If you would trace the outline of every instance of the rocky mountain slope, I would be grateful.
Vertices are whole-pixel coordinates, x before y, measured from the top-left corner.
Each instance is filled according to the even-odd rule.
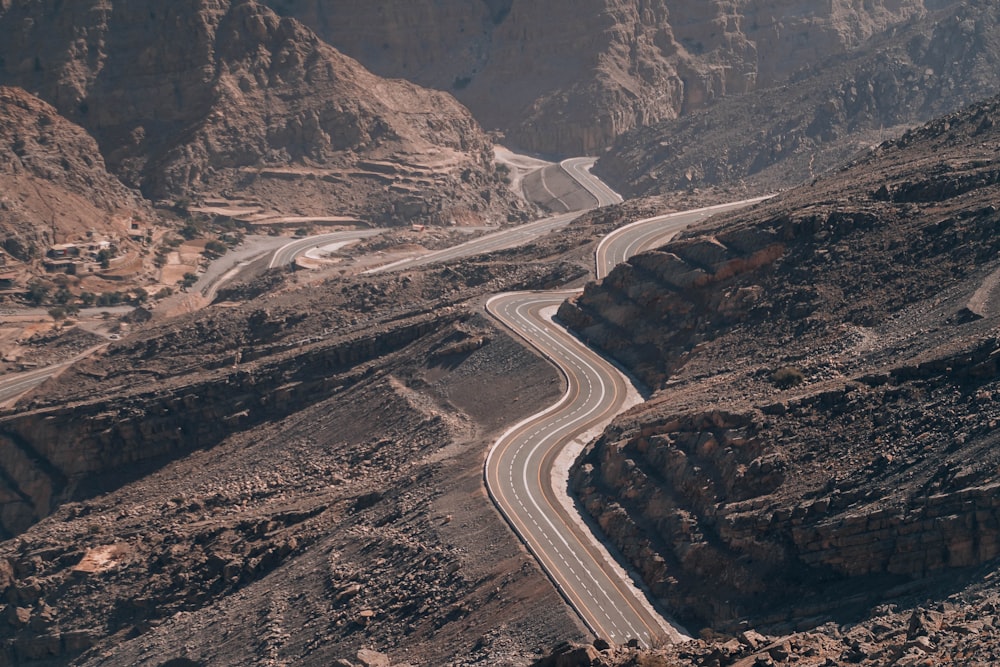
[[[401,220],[503,222],[521,209],[493,167],[492,145],[468,112],[448,94],[428,91],[408,83],[381,79],[329,46],[295,20],[282,18],[251,0],[206,0],[178,5],[139,0],[63,4],[52,0],[33,0],[0,6],[0,80],[32,91],[95,135],[111,171],[152,199],[195,198],[206,195],[256,199],[278,211],[299,215],[355,213],[385,224]]]
[[[756,192],[772,192],[809,179],[863,151],[914,126],[1000,92],[1000,40],[995,29],[1000,16],[1000,7],[986,0],[953,3],[897,26],[885,34],[877,35],[855,52],[803,65],[778,87],[762,89],[745,96],[725,99],[702,112],[651,125],[622,136],[596,166],[595,171],[622,192],[634,196],[716,185],[742,185]]]
[[[617,358],[655,391],[651,401],[622,417],[592,446],[573,472],[573,485],[585,506],[664,603],[694,630],[704,626],[734,633],[748,624],[779,635],[832,622],[864,625],[871,641],[892,632],[894,625],[878,630],[878,619],[902,605],[949,597],[984,605],[998,596],[992,577],[1000,551],[1000,516],[997,505],[998,328],[998,264],[1000,105],[1000,97],[914,130],[834,173],[628,261],[559,312],[582,335]],[[954,613],[946,623],[938,618],[922,654],[961,644],[944,626],[966,622]],[[965,646],[939,658],[959,660]]]
[[[542,289],[583,277],[579,243],[561,238],[551,244],[398,275],[319,278],[273,270],[245,289],[248,299],[146,326],[49,382],[0,420],[0,605],[0,664],[37,665],[289,664],[325,665],[388,653],[396,664],[526,664],[562,639],[582,639],[583,630],[496,512],[482,487],[482,455],[496,434],[561,393],[556,371],[492,325],[479,305],[484,296],[503,289]]]
[[[125,235],[133,216],[140,218],[149,214],[144,202],[107,171],[96,144],[86,131],[61,117],[54,108],[20,89],[0,86],[0,145],[7,147],[0,155],[0,243],[13,260],[27,262],[42,256],[48,245],[65,242],[68,236],[82,235],[89,231],[112,235]]]
[[[522,0],[485,0],[481,2],[323,2],[319,0],[268,0],[277,12],[300,18],[330,42],[381,75],[407,78],[428,87],[452,91],[487,128],[501,128],[514,143],[532,151],[575,155],[597,151],[627,130],[694,111],[726,96],[748,92],[784,80],[796,67],[819,62],[854,48],[870,36],[924,12],[927,5],[941,4],[924,0],[810,3],[799,0],[683,2],[616,0],[535,3]]]

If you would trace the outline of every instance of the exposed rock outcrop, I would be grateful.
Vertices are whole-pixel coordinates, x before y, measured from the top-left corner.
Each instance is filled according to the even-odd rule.
[[[36,0],[0,8],[0,29],[9,37],[0,48],[0,81],[13,82],[34,92],[95,135],[112,171],[151,198],[195,197],[203,193],[253,197],[281,211],[298,214],[357,213],[383,224],[406,219],[504,222],[520,207],[493,168],[492,145],[469,113],[448,94],[425,90],[407,82],[382,80],[325,43],[296,20],[281,17],[251,0],[209,0],[170,6],[141,0],[106,3],[79,3],[57,9],[50,0]]]
[[[1000,557],[1000,516],[997,504],[998,344],[992,279],[1000,246],[996,157],[1000,98],[916,129],[834,174],[629,261],[560,309],[559,316],[658,390],[650,402],[618,420],[578,463],[571,481],[585,506],[667,607],[692,624],[732,631],[748,621],[780,633],[837,619],[858,619],[897,590],[916,590],[943,576],[961,589],[962,573]],[[974,299],[977,317],[964,315]]]
[[[487,128],[502,128],[515,143],[535,151],[569,154],[592,153],[604,147],[624,131],[701,109],[726,96],[740,94],[784,80],[795,69],[850,50],[868,38],[925,11],[925,0],[811,3],[800,0],[721,2],[639,2],[635,0],[592,0],[541,4],[522,0],[487,0],[480,3],[395,0],[381,3],[268,0],[277,11],[300,18],[330,42],[381,75],[407,78],[423,85],[453,92]]]

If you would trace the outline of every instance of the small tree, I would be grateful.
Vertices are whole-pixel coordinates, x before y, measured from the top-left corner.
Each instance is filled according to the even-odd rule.
[[[184,274],[181,283],[182,287],[189,288],[193,286],[198,280],[198,276],[193,273],[189,272]]]
[[[48,310],[48,314],[57,322],[65,318],[67,314],[66,309],[61,306],[57,306],[52,308]]]
[[[97,259],[102,269],[106,269],[110,268],[110,260],[112,259],[113,255],[110,249],[105,248],[100,250],[97,255]]]
[[[68,303],[73,298],[73,294],[65,287],[60,287],[56,292],[53,298],[57,304],[64,305]]]
[[[31,304],[36,305],[40,305],[46,301],[49,295],[49,287],[37,279],[29,282],[26,297]]]
[[[184,239],[191,240],[200,236],[201,231],[198,225],[192,220],[188,220],[185,224],[179,231],[179,232]]]
[[[805,380],[805,375],[799,368],[792,366],[784,366],[774,371],[771,376],[772,382],[780,388],[785,389],[802,384]]]
[[[207,242],[203,251],[203,255],[210,259],[214,259],[220,257],[226,253],[228,249],[225,244],[217,240],[211,240]]]

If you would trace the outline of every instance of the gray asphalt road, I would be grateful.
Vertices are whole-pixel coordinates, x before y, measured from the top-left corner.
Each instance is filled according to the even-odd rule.
[[[563,161],[559,164],[565,170],[593,195],[597,200],[600,207],[622,203],[623,198],[602,181],[591,174],[591,170],[597,158],[587,157],[571,158]]]
[[[33,370],[7,376],[0,378],[0,406],[11,405],[18,397],[79,360],[106,346],[102,344],[91,348],[62,363]]]
[[[659,216],[637,221],[613,231],[601,241],[595,254],[597,279],[603,279],[616,266],[637,254],[665,244],[680,231],[713,215],[745,207],[767,199],[769,197],[760,197],[731,203]]]
[[[386,230],[380,229],[363,229],[359,230],[342,231],[307,237],[289,242],[275,251],[267,267],[272,268],[292,263],[297,256],[313,248],[343,241],[353,241],[375,236]]]
[[[485,235],[459,245],[421,255],[400,260],[368,270],[365,274],[377,274],[397,270],[413,268],[430,264],[450,261],[519,246],[564,227],[579,216],[580,212],[572,212],[544,219]]]
[[[555,405],[514,426],[495,443],[485,465],[485,480],[491,496],[515,531],[527,545],[562,595],[595,635],[622,644],[632,637],[647,647],[665,639],[677,640],[681,635],[661,618],[638,590],[625,579],[603,547],[593,537],[587,528],[560,503],[551,482],[552,467],[563,448],[583,433],[604,427],[624,408],[628,393],[628,380],[608,362],[544,316],[575,292],[509,293],[493,297],[488,303],[488,312],[555,363],[563,373],[567,387],[563,398]]]

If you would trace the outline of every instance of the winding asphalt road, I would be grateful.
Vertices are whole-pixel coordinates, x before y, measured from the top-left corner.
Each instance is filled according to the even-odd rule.
[[[680,641],[686,638],[683,629],[669,624],[617,566],[606,549],[559,497],[565,498],[566,479],[560,479],[553,488],[553,468],[562,450],[586,433],[605,428],[625,408],[630,381],[616,367],[553,322],[551,316],[563,300],[579,294],[579,290],[547,293],[507,293],[492,297],[486,306],[489,313],[557,366],[565,378],[567,390],[561,401],[512,427],[495,443],[486,460],[484,474],[488,492],[505,518],[533,554],[561,594],[595,635],[621,644],[631,637],[647,647],[663,640]],[[766,197],[641,220],[616,230],[602,241],[595,254],[598,278],[603,278],[616,265],[638,253],[664,243],[682,229],[712,215],[750,205]]]
[[[770,197],[759,197],[741,201],[657,216],[637,221],[611,232],[599,244],[595,255],[597,279],[604,279],[614,267],[626,261],[634,255],[662,246],[683,229],[717,214],[739,209],[765,200]]]
[[[551,472],[563,448],[588,431],[602,429],[625,408],[629,392],[628,380],[596,353],[549,319],[561,302],[577,292],[521,293],[501,294],[488,300],[488,312],[560,367],[566,382],[566,391],[560,402],[512,427],[493,445],[485,465],[486,484],[491,496],[517,534],[526,543],[562,596],[578,614],[594,635],[622,644],[633,637],[646,647],[665,639],[677,641],[682,634],[667,624],[629,580],[584,525],[560,499],[552,483]]]

